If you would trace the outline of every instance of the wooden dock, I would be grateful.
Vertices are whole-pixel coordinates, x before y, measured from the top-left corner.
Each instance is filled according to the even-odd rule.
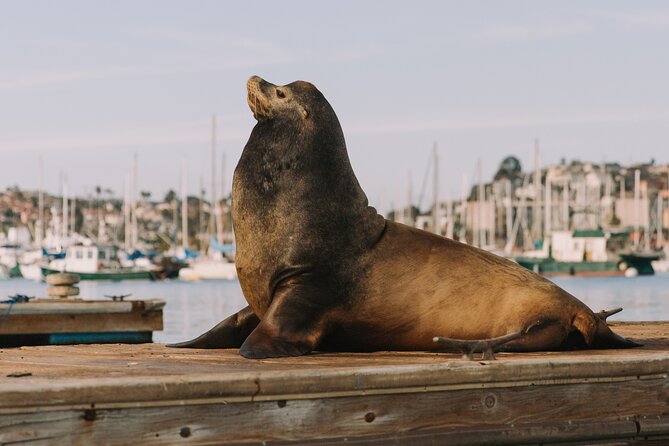
[[[27,345],[44,345],[90,343],[135,343],[152,342],[152,332],[163,328],[162,310],[166,302],[160,299],[115,301],[87,300],[76,298],[62,298],[58,299],[40,298],[26,302],[8,303],[4,302],[0,303],[0,348]]]
[[[25,347],[0,350],[0,443],[84,445],[159,444],[340,444],[366,445],[375,443],[417,445],[450,444],[669,444],[669,322],[663,323],[617,323],[616,331],[646,344],[633,350],[585,351],[497,355],[497,361],[465,361],[456,354],[380,352],[371,354],[315,354],[303,357],[255,361],[239,357],[236,350],[201,350],[171,349],[159,344],[125,345],[90,345]]]

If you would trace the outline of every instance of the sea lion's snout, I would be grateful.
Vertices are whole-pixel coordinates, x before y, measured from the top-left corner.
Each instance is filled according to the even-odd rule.
[[[247,93],[248,91],[247,100],[249,106],[257,120],[268,118],[271,112],[271,108],[270,103],[265,92],[267,87],[272,85],[260,77],[254,75],[247,80]]]

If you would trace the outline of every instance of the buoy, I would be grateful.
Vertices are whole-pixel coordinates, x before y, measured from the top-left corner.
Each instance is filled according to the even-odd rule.
[[[634,277],[638,276],[638,271],[637,269],[633,267],[628,267],[624,272],[625,277]]]

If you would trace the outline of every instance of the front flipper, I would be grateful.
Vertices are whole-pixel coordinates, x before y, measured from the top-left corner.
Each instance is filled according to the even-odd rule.
[[[168,347],[187,348],[239,348],[252,331],[257,327],[260,321],[251,308],[248,306],[225,319],[207,332],[192,340],[174,344],[169,344]]]
[[[255,359],[304,355],[315,349],[323,336],[324,328],[324,314],[330,308],[325,295],[327,287],[316,285],[312,277],[296,276],[285,280],[276,288],[271,305],[260,323],[244,342],[240,349],[240,354],[246,358]]]

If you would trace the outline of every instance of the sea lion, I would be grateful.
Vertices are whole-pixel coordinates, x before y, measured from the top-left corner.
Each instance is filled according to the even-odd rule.
[[[240,285],[249,306],[228,318],[200,337],[173,346],[199,348],[240,348],[240,354],[248,359],[300,355],[316,350],[351,351],[404,350],[432,350],[440,347],[433,340],[437,336],[466,340],[510,337],[502,349],[517,351],[548,350],[577,347],[631,347],[637,344],[611,332],[603,317],[598,317],[585,304],[549,281],[505,258],[446,238],[383,219],[369,203],[350,166],[344,138],[337,116],[321,92],[308,82],[298,81],[279,87],[253,75],[247,82],[248,103],[257,121],[234,172],[232,196],[232,214],[237,246],[236,264]]]

